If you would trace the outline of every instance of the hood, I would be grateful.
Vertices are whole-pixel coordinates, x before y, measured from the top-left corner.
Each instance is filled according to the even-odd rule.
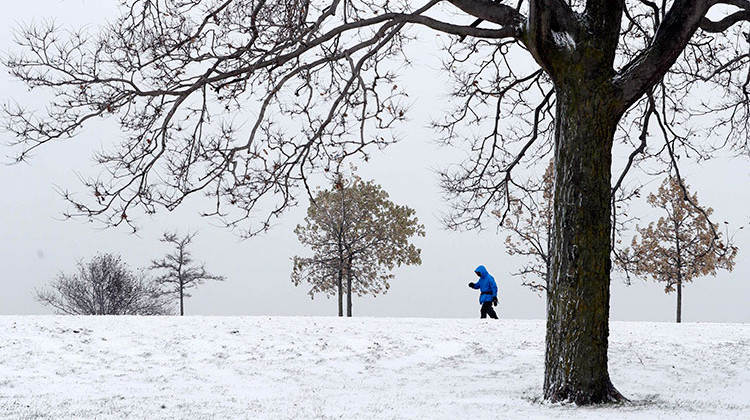
[[[475,273],[479,273],[480,277],[483,278],[487,276],[489,274],[485,267],[483,265],[479,265],[475,270]]]

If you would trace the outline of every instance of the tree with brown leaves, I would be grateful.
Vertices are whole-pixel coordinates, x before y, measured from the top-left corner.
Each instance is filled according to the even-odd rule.
[[[16,136],[20,160],[44,144],[77,135],[92,119],[111,118],[120,125],[122,142],[97,156],[106,172],[89,180],[90,195],[66,194],[74,214],[102,218],[110,224],[131,224],[139,210],[148,213],[177,206],[189,196],[205,191],[215,200],[207,213],[233,227],[265,208],[262,220],[246,225],[249,235],[269,228],[271,220],[297,201],[297,194],[311,191],[310,176],[339,168],[344,160],[357,156],[366,160],[372,147],[383,147],[396,140],[395,126],[406,118],[406,89],[395,81],[411,58],[405,47],[411,39],[441,33],[445,52],[444,80],[435,78],[435,87],[450,86],[453,100],[445,104],[446,116],[434,123],[442,142],[467,150],[465,162],[442,174],[442,184],[454,210],[445,220],[451,228],[477,228],[491,211],[511,212],[510,195],[522,196],[519,169],[554,155],[554,224],[551,234],[544,389],[544,400],[590,404],[625,400],[610,381],[607,364],[613,201],[627,173],[645,161],[662,163],[679,175],[678,156],[705,159],[724,146],[739,154],[750,154],[750,92],[748,78],[747,26],[750,19],[749,0],[520,0],[511,4],[490,0],[163,0],[122,2],[121,16],[96,35],[43,23],[22,28],[16,36],[25,52],[6,56],[11,73],[32,87],[52,91],[52,101],[40,114],[15,103],[4,106],[5,129]],[[624,164],[613,167],[613,154],[630,156]],[[701,94],[710,88],[720,92],[717,96]],[[657,138],[660,148],[648,143]]]
[[[631,247],[624,252],[624,261],[628,262],[628,269],[637,275],[651,278],[665,284],[665,292],[670,293],[676,290],[677,295],[676,314],[676,322],[680,323],[682,319],[682,290],[685,283],[692,282],[695,278],[709,275],[714,277],[718,269],[732,270],[738,249],[729,240],[723,241],[721,235],[707,218],[714,212],[710,207],[702,211],[698,207],[697,193],[690,194],[686,184],[682,185],[674,178],[664,179],[656,194],[648,195],[648,203],[666,215],[644,227],[636,226],[636,230],[640,235],[633,238]]]
[[[506,214],[501,227],[509,232],[505,239],[506,252],[512,256],[517,255],[527,259],[519,271],[511,274],[523,277],[523,285],[534,291],[539,292],[546,290],[545,286],[550,268],[550,243],[553,224],[553,165],[551,161],[542,177],[540,189],[529,188],[525,200],[514,198],[510,199],[511,210]],[[498,211],[493,211],[497,217],[503,217],[502,213]]]
[[[304,280],[313,286],[309,293],[313,298],[315,293],[338,296],[338,315],[343,316],[343,296],[346,295],[346,317],[352,317],[352,292],[358,295],[386,293],[390,287],[389,281],[394,277],[390,272],[397,266],[421,264],[421,251],[408,241],[414,236],[424,236],[424,226],[418,223],[414,210],[406,206],[397,205],[390,201],[387,192],[372,181],[363,181],[354,175],[350,180],[339,176],[330,190],[318,191],[308,208],[304,225],[298,225],[295,230],[300,242],[312,248],[313,257],[295,256],[291,279],[298,287]]]

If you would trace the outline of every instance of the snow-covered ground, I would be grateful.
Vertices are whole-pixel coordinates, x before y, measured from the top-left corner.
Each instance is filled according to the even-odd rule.
[[[313,419],[322,418],[361,419],[418,419],[645,418],[704,418],[733,419],[750,418],[750,324],[721,324],[611,323],[610,373],[615,386],[633,401],[625,405],[588,408],[540,403],[544,348],[544,325],[543,321],[458,319],[421,319],[258,317],[96,317],[0,316],[0,417],[16,419],[161,418],[188,419]]]

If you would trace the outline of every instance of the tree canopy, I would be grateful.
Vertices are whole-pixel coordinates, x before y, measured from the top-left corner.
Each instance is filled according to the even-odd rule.
[[[625,252],[625,267],[637,275],[651,278],[664,284],[666,293],[677,291],[677,304],[676,321],[681,323],[682,293],[682,286],[700,276],[715,276],[718,269],[732,270],[735,264],[734,259],[739,249],[729,242],[730,238],[722,239],[722,234],[707,218],[714,212],[710,207],[702,211],[698,206],[698,198],[696,193],[690,194],[687,185],[682,186],[675,178],[668,178],[663,181],[656,194],[649,194],[648,203],[663,214],[656,222],[652,222],[645,226],[635,226],[640,236],[633,237],[631,245]]]
[[[347,297],[347,317],[352,315],[352,293],[360,296],[368,294],[376,295],[387,292],[390,287],[389,281],[395,277],[390,273],[396,266],[421,264],[420,250],[409,241],[413,236],[425,236],[424,226],[419,224],[413,209],[393,203],[386,191],[372,181],[363,181],[355,176],[349,179],[338,176],[331,189],[318,191],[308,209],[304,225],[298,225],[295,230],[300,242],[312,248],[313,257],[295,256],[292,277],[293,284],[300,285],[304,280],[313,286],[308,294],[338,295],[339,307],[339,316],[343,316],[343,294]]]
[[[37,299],[44,304],[52,307],[62,314],[71,315],[162,315],[171,313],[159,285],[141,273],[134,273],[117,255],[106,253],[94,256],[89,262],[79,261],[76,272],[70,274],[60,273],[46,288],[36,291]]]

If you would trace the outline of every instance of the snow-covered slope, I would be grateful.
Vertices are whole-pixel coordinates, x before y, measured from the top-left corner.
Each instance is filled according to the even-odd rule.
[[[544,323],[540,321],[459,319],[412,319],[261,317],[48,317],[0,316],[0,417],[16,419],[113,418],[235,419],[239,418],[280,419],[333,418],[352,419],[427,418],[431,419],[548,418],[750,418],[750,324],[697,324],[611,323],[610,372],[613,382],[632,402],[621,406],[590,408],[540,403],[544,350]]]

